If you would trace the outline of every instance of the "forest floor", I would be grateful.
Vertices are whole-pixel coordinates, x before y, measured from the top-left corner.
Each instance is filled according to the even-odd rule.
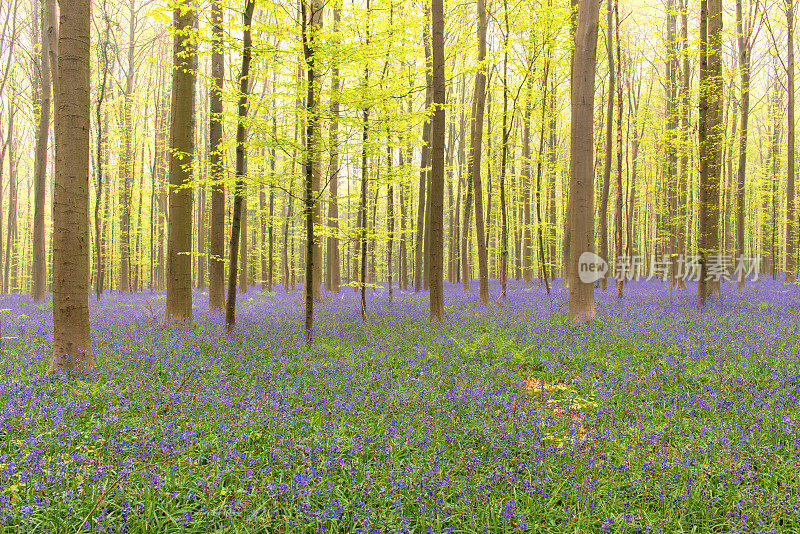
[[[664,284],[645,282],[626,285],[626,298],[617,302],[613,290],[597,292],[598,320],[586,327],[566,323],[567,290],[557,282],[551,298],[541,288],[512,283],[507,300],[480,307],[476,293],[446,286],[446,323],[439,328],[428,324],[427,294],[397,291],[391,304],[385,291],[368,293],[368,322],[361,322],[356,294],[348,287],[341,298],[329,296],[317,306],[315,343],[309,347],[303,341],[301,292],[268,294],[254,289],[238,298],[236,330],[227,334],[219,317],[208,312],[206,295],[195,293],[195,324],[161,327],[164,294],[107,295],[90,309],[97,370],[91,377],[47,377],[53,312],[23,296],[2,297],[3,351],[0,355],[0,532],[327,532],[694,532],[800,532],[800,364],[798,360],[800,289],[765,280],[738,292],[728,284],[704,313],[694,307],[696,287],[677,293],[671,302]]]

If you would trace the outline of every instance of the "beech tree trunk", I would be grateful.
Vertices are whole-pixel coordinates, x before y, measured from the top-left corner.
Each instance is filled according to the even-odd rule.
[[[226,328],[231,331],[235,324],[236,286],[239,266],[238,261],[240,248],[242,205],[245,200],[245,187],[247,152],[246,127],[245,123],[249,108],[249,77],[252,49],[251,26],[252,15],[254,10],[254,0],[247,0],[243,17],[243,42],[242,59],[239,82],[238,115],[236,139],[236,177],[233,201],[233,208],[229,252],[229,266],[226,308]]]
[[[90,335],[88,304],[89,276],[89,235],[88,226],[89,204],[90,56],[90,36],[91,4],[89,0],[61,0],[59,31],[58,87],[55,123],[56,170],[53,207],[54,225],[53,256],[53,318],[54,324],[53,351],[49,372],[62,372],[74,369],[87,370],[94,366]]]
[[[426,194],[426,169],[429,165],[430,151],[430,120],[426,114],[423,125],[419,185],[419,199],[417,215],[415,258],[414,267],[414,286],[415,292],[422,290],[424,285],[423,276],[424,247]],[[432,60],[430,46],[430,35],[427,22],[428,18],[428,12],[426,6],[426,24],[424,25],[423,38],[426,66],[426,109],[430,108],[433,96],[432,79],[430,72]]]
[[[242,196],[241,206],[240,225],[239,257],[238,270],[238,291],[246,294],[248,287],[248,188],[245,182],[240,192]],[[243,176],[247,176],[248,171],[247,152],[245,148],[245,159],[244,163]],[[247,144],[247,132],[245,132],[245,139],[243,143]]]
[[[31,296],[36,303],[44,300],[46,288],[45,226],[45,191],[47,168],[47,155],[50,121],[51,83],[49,63],[48,30],[49,10],[54,7],[51,2],[44,0],[41,15],[41,30],[39,68],[41,87],[39,106],[39,117],[34,165],[34,212],[33,223]]]
[[[742,0],[736,0],[736,13],[737,35],[741,83],[741,117],[739,145],[739,157],[736,187],[736,259],[735,263],[744,259],[745,249],[745,182],[747,162],[748,125],[749,117],[750,93],[750,59],[752,47],[751,37],[753,25],[752,18],[744,23]],[[737,288],[742,289],[745,285],[745,279],[744,272],[740,270],[737,277]]]
[[[787,95],[788,99],[787,112],[787,176],[786,217],[786,270],[785,279],[786,283],[795,283],[795,242],[797,238],[795,215],[795,175],[795,119],[794,115],[795,97],[794,64],[794,38],[793,15],[794,9],[793,0],[786,0],[787,36]]]
[[[471,178],[473,184],[475,209],[475,219],[479,273],[479,287],[481,303],[485,304],[489,301],[488,284],[487,251],[485,237],[482,190],[481,179],[481,154],[483,130],[484,110],[486,94],[486,71],[482,68],[477,73],[475,78],[473,127],[469,161]],[[486,41],[487,19],[485,0],[477,0],[478,22],[478,62],[482,64],[486,56]]]
[[[430,314],[432,322],[441,324],[444,314],[443,283],[444,243],[444,198],[445,134],[446,122],[444,105],[446,97],[445,78],[444,31],[445,26],[443,0],[432,0],[431,5],[432,39],[432,76],[434,112],[431,127],[431,167],[430,180],[431,184],[430,207]],[[479,20],[482,12],[483,39],[485,56],[485,13],[484,0],[478,0]],[[482,238],[479,228],[479,240]]]
[[[608,258],[608,206],[613,149],[612,144],[613,120],[615,81],[615,71],[613,49],[613,12],[610,0],[607,3],[607,35],[606,44],[609,78],[607,98],[604,165],[603,174],[602,190],[600,198],[600,209],[598,214],[600,225],[600,255],[611,267],[614,263],[613,258]],[[607,289],[607,275],[600,278],[600,289],[604,291]]]
[[[599,0],[580,0],[578,6],[578,17],[575,35],[574,62],[572,71],[571,110],[570,214],[570,253],[569,274],[570,280],[569,303],[569,320],[576,322],[590,322],[595,316],[594,284],[581,281],[579,273],[579,260],[584,252],[594,253],[594,211],[593,126],[593,114],[595,83],[596,55],[599,20]]]
[[[614,5],[615,30],[616,38],[616,60],[617,68],[616,85],[617,107],[616,148],[616,184],[617,190],[616,194],[614,227],[615,235],[615,256],[618,257],[622,254],[623,248],[623,219],[622,215],[623,209],[622,154],[622,113],[623,101],[622,97],[621,68],[621,52],[619,30],[619,0],[615,0]],[[620,300],[623,296],[623,279],[618,276],[616,281],[617,295]]]
[[[698,247],[700,256],[701,270],[698,288],[698,307],[705,307],[708,296],[719,292],[719,281],[713,279],[709,273],[709,264],[713,257],[720,254],[718,221],[719,217],[720,156],[722,141],[721,116],[722,88],[722,66],[721,61],[722,33],[722,0],[702,0],[700,22],[701,56],[700,122],[698,130],[701,154],[700,158],[699,241]]]
[[[325,289],[337,294],[341,292],[341,273],[339,248],[340,244],[338,235],[339,229],[338,194],[339,168],[339,101],[340,79],[337,49],[331,76],[331,101],[330,105],[331,121],[329,134],[331,151],[330,160],[330,201],[328,215],[329,224],[332,234],[327,241],[328,251],[327,255],[328,261],[329,284]],[[338,47],[340,38],[340,15],[341,9],[340,4],[336,2],[333,9],[333,24],[334,46]]]
[[[172,100],[169,167],[169,203],[167,263],[165,321],[183,321],[192,319],[192,289],[191,262],[192,240],[192,211],[193,197],[191,185],[194,148],[194,125],[195,79],[192,55],[195,51],[188,36],[195,29],[195,14],[193,10],[174,9],[173,19],[175,28],[172,91]]]
[[[222,312],[225,301],[225,263],[224,259],[225,215],[225,206],[222,131],[222,94],[224,79],[224,45],[223,18],[221,0],[212,0],[212,36],[211,83],[209,89],[210,108],[209,123],[209,168],[211,184],[211,204],[208,267],[209,287],[209,305],[212,310]]]

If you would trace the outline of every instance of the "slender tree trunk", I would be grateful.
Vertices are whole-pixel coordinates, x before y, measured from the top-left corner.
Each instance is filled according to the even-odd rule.
[[[509,94],[508,79],[508,43],[510,30],[508,12],[508,0],[503,0],[505,30],[503,48],[503,101],[502,124],[502,136],[500,182],[501,238],[501,251],[500,274],[501,295],[504,300],[507,295],[508,251],[508,225],[506,191],[505,185],[508,155],[508,145],[511,127],[508,115],[508,98]]]
[[[603,177],[599,216],[600,228],[600,256],[611,264],[615,263],[608,257],[608,206],[613,149],[612,144],[614,97],[615,85],[615,72],[613,48],[613,12],[610,0],[607,4],[607,35],[606,44],[609,78],[606,107],[606,118],[605,147]],[[604,291],[607,289],[607,276],[600,277],[600,289]]]
[[[248,188],[245,182],[240,192],[243,197],[241,203],[240,230],[238,273],[238,291],[241,293],[246,293],[248,288],[248,214]],[[245,151],[245,157],[243,175],[247,176],[248,170],[247,151]],[[247,133],[245,133],[245,145],[247,142]]]
[[[445,109],[446,90],[445,84],[444,30],[445,26],[443,0],[432,0],[431,5],[432,39],[432,76],[434,112],[431,127],[431,167],[430,180],[431,184],[430,207],[430,316],[433,323],[441,323],[444,315],[443,282],[444,234],[443,206],[444,202],[445,130],[446,126]],[[484,0],[478,0],[479,14],[483,9],[483,20],[485,21],[485,14]],[[483,31],[485,36],[485,22]]]
[[[550,293],[550,285],[547,271],[543,233],[543,226],[541,202],[542,180],[542,168],[544,156],[545,138],[547,126],[546,120],[547,104],[547,95],[550,67],[552,56],[552,44],[548,44],[548,48],[542,80],[541,89],[542,99],[541,104],[542,108],[540,120],[540,130],[539,149],[537,163],[536,204],[538,248],[540,264],[540,281],[544,282],[548,296]]]
[[[315,235],[315,227],[319,214],[316,192],[319,188],[319,175],[318,171],[319,147],[318,137],[319,119],[318,88],[317,73],[318,69],[317,60],[318,32],[322,25],[322,5],[315,0],[311,0],[308,5],[302,1],[302,40],[307,79],[306,116],[306,143],[304,157],[305,191],[304,204],[306,236],[306,257],[304,291],[305,297],[305,330],[306,340],[310,344],[313,338],[313,308],[321,272],[316,264],[321,254]]]
[[[269,190],[268,240],[267,290],[272,293],[274,287],[274,245],[275,217],[274,213],[275,209],[275,188],[274,184],[276,179],[276,149],[273,144],[270,154],[270,174],[271,178]],[[274,139],[277,139],[277,109],[274,97],[273,102],[272,134]],[[277,78],[276,73],[273,78],[273,87],[275,87]]]
[[[391,141],[391,137],[387,126],[387,178],[388,182],[387,189],[387,252],[387,266],[388,294],[389,302],[393,301],[393,273],[392,256],[393,250],[395,218],[394,213],[394,190],[392,170],[393,157]]]
[[[677,174],[678,170],[677,135],[678,124],[677,119],[677,52],[676,29],[675,0],[668,0],[667,7],[667,32],[666,45],[667,49],[666,70],[665,104],[666,118],[666,186],[668,214],[667,233],[670,267],[669,283],[670,299],[672,294],[678,272],[678,264],[676,250],[679,225],[677,210],[678,191]]]
[[[750,82],[750,54],[752,22],[747,22],[746,28],[743,21],[742,0],[736,0],[736,13],[737,35],[741,81],[741,123],[739,143],[739,157],[736,190],[736,251],[737,261],[743,261],[745,251],[744,247],[745,217],[745,178],[747,159],[748,124],[749,116]],[[737,280],[737,288],[743,288],[745,284],[744,272],[739,270]]]
[[[399,185],[399,197],[401,217],[401,224],[399,246],[400,266],[400,278],[399,283],[400,287],[403,291],[407,291],[408,287],[407,243],[407,199],[405,193],[407,188],[407,184],[404,177]],[[399,161],[400,165],[404,167],[404,162],[402,148],[402,142],[400,142],[401,150],[400,148]],[[405,177],[404,169],[399,175]]]
[[[689,216],[687,197],[687,188],[690,174],[689,163],[689,154],[691,150],[689,143],[690,128],[689,119],[691,92],[688,35],[688,10],[686,6],[686,0],[680,0],[679,7],[682,21],[681,28],[681,53],[683,64],[680,70],[681,76],[681,131],[680,151],[681,157],[678,180],[678,222],[676,253],[680,256],[686,257],[686,245],[687,225]],[[685,288],[685,277],[680,277],[675,280],[676,288],[681,289]],[[633,175],[631,183],[633,188],[635,175]]]
[[[569,271],[570,281],[569,304],[569,320],[577,322],[589,322],[595,318],[594,286],[581,280],[578,261],[585,252],[594,253],[594,205],[593,194],[594,188],[593,151],[593,113],[597,43],[599,20],[599,0],[580,0],[575,38],[574,59],[571,94],[571,117],[570,214],[570,256]]]
[[[549,195],[549,221],[548,236],[550,251],[550,261],[549,265],[551,278],[554,282],[557,275],[556,249],[557,241],[556,182],[557,149],[556,128],[556,86],[554,81],[551,81],[550,102],[549,132],[548,139],[548,171],[549,183],[548,187]]]
[[[243,39],[242,60],[239,81],[238,115],[236,139],[236,177],[233,201],[233,210],[230,239],[229,254],[229,268],[227,290],[226,313],[226,328],[231,331],[235,324],[236,286],[237,280],[241,230],[242,205],[245,201],[245,187],[247,152],[246,127],[245,122],[247,118],[249,107],[248,99],[250,86],[249,80],[252,49],[251,30],[251,22],[254,9],[254,0],[247,0],[243,17]]]
[[[414,268],[414,284],[415,292],[423,289],[423,265],[424,241],[426,194],[426,170],[429,164],[430,152],[430,120],[427,114],[423,124],[423,137],[422,141],[419,186],[419,200],[417,216],[415,259]],[[423,37],[426,65],[426,109],[431,108],[432,98],[432,78],[430,73],[431,65],[430,35],[427,22],[424,27]],[[424,20],[428,21],[428,11],[426,6],[426,16]]]
[[[614,227],[615,233],[615,256],[618,257],[622,255],[623,247],[623,220],[622,216],[623,208],[622,153],[622,113],[623,101],[622,97],[621,68],[621,56],[619,28],[619,0],[615,0],[614,4],[614,8],[616,43],[616,60],[617,68],[616,85],[617,107],[616,150],[616,184],[617,190],[616,194]],[[616,284],[618,300],[623,297],[623,277],[617,276]]]
[[[338,233],[339,232],[338,192],[339,170],[339,106],[340,78],[338,60],[338,49],[340,37],[340,4],[335,1],[333,11],[333,26],[334,44],[337,48],[334,65],[332,69],[331,82],[331,98],[330,109],[331,115],[330,134],[330,200],[328,216],[332,236],[327,239],[328,251],[328,269],[330,281],[326,289],[337,294],[341,292],[341,276]]]
[[[785,279],[786,283],[795,283],[795,243],[797,236],[795,217],[795,175],[795,120],[794,115],[795,97],[794,64],[794,34],[793,19],[794,9],[793,0],[786,0],[787,36],[787,94],[788,98],[787,113],[787,176],[786,215],[786,270]]]
[[[73,369],[86,370],[94,367],[90,335],[88,304],[89,276],[89,241],[88,237],[89,189],[90,42],[91,3],[87,0],[61,0],[59,35],[58,79],[55,112],[56,169],[53,210],[55,234],[53,244],[53,320],[54,324],[53,351],[49,372],[61,372]]]
[[[45,226],[45,191],[47,168],[47,155],[50,124],[50,112],[51,90],[49,60],[48,33],[49,11],[54,7],[51,1],[44,0],[41,16],[41,26],[40,57],[38,61],[40,68],[41,89],[39,107],[39,119],[36,143],[36,155],[34,165],[34,200],[32,278],[31,296],[36,303],[44,300],[46,288]]]
[[[5,272],[3,293],[17,293],[16,269],[17,265],[17,229],[18,225],[17,202],[18,191],[17,174],[17,161],[15,150],[17,141],[14,137],[15,97],[14,91],[10,91],[9,104],[8,131],[7,144],[8,148],[9,188],[9,195],[8,220],[6,242]]]
[[[192,243],[192,208],[193,198],[191,184],[192,177],[195,90],[194,61],[191,56],[195,52],[187,35],[195,30],[195,11],[180,8],[174,10],[174,22],[175,28],[172,91],[172,101],[169,167],[169,206],[167,263],[165,321],[183,321],[192,319],[191,257]]]
[[[209,286],[209,305],[212,310],[222,312],[225,302],[225,263],[224,259],[225,215],[225,205],[222,133],[222,94],[224,79],[224,47],[223,18],[221,0],[213,0],[211,4],[212,26],[211,82],[209,89],[209,167],[211,186],[211,205],[208,266]]]
[[[532,273],[531,216],[531,176],[530,153],[530,133],[532,102],[533,73],[529,73],[526,85],[526,100],[523,125],[522,144],[522,168],[521,185],[523,217],[522,242],[522,274],[523,282],[527,284],[532,283]]]
[[[475,211],[480,297],[482,303],[487,304],[489,299],[488,286],[487,251],[485,237],[482,190],[481,179],[481,153],[485,99],[486,95],[486,74],[483,68],[477,72],[475,80],[473,118],[473,127],[469,159],[470,165],[470,177],[473,183]],[[486,41],[487,19],[485,0],[478,0],[477,6],[478,16],[478,62],[482,64],[486,56]]]

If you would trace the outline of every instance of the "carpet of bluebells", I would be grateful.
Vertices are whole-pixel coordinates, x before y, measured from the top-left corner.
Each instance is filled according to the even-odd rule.
[[[492,303],[481,307],[476,293],[446,286],[446,324],[437,328],[428,323],[427,294],[397,291],[391,304],[386,291],[369,293],[367,322],[362,322],[355,293],[349,288],[317,305],[314,345],[303,342],[301,292],[250,292],[239,296],[237,328],[229,334],[207,306],[207,295],[195,293],[194,324],[161,326],[164,294],[107,295],[91,305],[92,337],[98,368],[91,376],[48,377],[53,310],[22,295],[1,298],[3,347],[0,357],[0,532],[310,532],[455,532],[800,532],[800,364],[798,360],[800,288],[765,279],[738,293],[729,283],[704,312],[695,309],[695,287],[670,295],[661,282],[631,283],[621,303],[613,290],[598,292],[598,320],[590,325],[572,326],[565,319],[568,291],[558,282],[549,298],[541,287],[512,284],[504,301],[492,284]]]

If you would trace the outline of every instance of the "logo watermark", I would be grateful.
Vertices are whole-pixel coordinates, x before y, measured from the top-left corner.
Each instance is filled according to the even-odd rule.
[[[677,280],[698,282],[701,276],[701,255],[678,255],[671,259],[670,255],[664,254],[660,258],[651,254],[647,270],[643,255],[619,255],[615,260],[613,278],[619,281],[631,281],[660,279],[665,282],[672,276]],[[736,257],[717,254],[708,256],[705,281],[720,281],[724,279],[737,279],[741,278],[752,281],[759,281],[761,257],[748,257],[741,255]],[[578,274],[582,283],[591,284],[601,280],[609,271],[609,263],[594,252],[582,252],[578,262]]]

